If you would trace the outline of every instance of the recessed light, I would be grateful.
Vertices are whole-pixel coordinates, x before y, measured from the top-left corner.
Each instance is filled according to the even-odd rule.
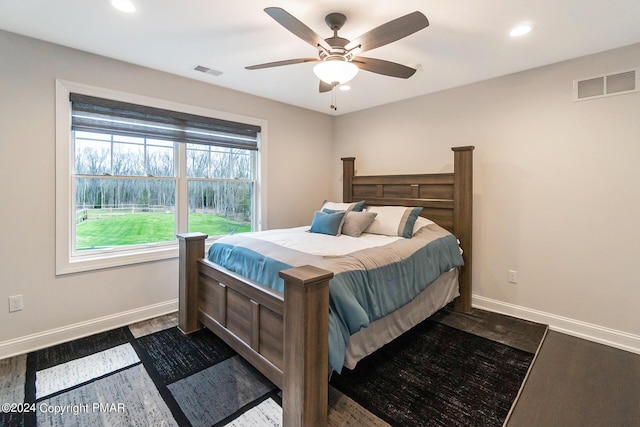
[[[526,22],[524,23],[520,23],[513,27],[509,33],[510,37],[518,37],[523,36],[529,33],[535,28],[534,24]]]
[[[339,90],[343,91],[347,91],[351,90],[351,86],[344,84],[339,86]]]
[[[129,0],[111,0],[111,5],[115,8],[123,12],[128,13],[133,13],[137,10],[136,9],[135,5]]]

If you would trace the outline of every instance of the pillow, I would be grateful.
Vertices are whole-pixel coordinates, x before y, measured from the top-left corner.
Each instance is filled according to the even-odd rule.
[[[414,225],[412,235],[413,235],[423,227],[429,225],[434,224],[434,222],[426,218],[419,216],[416,220],[415,224]]]
[[[346,212],[355,211],[362,211],[365,202],[364,201],[352,203],[345,203],[331,202],[325,200],[320,210],[326,213]],[[340,226],[338,232],[338,237],[342,232],[342,227],[344,223],[344,217],[343,222]]]
[[[311,226],[310,232],[331,235],[336,236],[340,234],[340,230],[346,211],[341,211],[333,213],[326,213],[318,210],[314,215]]]
[[[343,212],[347,212],[349,211],[333,209],[326,208],[322,208],[321,212],[332,214],[332,213]]]
[[[354,237],[359,237],[362,233],[365,230],[369,227],[374,220],[378,213],[372,212],[356,212],[352,211],[346,213],[343,226],[342,227],[342,234],[348,235]]]
[[[342,230],[346,216],[346,213],[350,212],[348,209],[347,211],[341,210],[337,210],[326,208],[322,208],[321,212],[329,214],[339,213],[340,212],[345,214],[339,227],[338,232],[336,235],[338,236],[342,234]]]
[[[365,202],[364,200],[359,202],[347,203],[343,203],[327,201],[325,200],[322,205],[320,210],[329,209],[336,211],[348,211],[353,210],[351,211],[359,212],[363,210]]]
[[[373,206],[367,208],[367,212],[377,213],[376,217],[366,232],[376,234],[381,234],[391,236],[399,236],[407,238],[411,238],[413,234],[413,227],[423,207],[384,206]]]

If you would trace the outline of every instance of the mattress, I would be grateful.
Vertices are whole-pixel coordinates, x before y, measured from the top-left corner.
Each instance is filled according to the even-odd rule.
[[[416,297],[412,301],[386,316],[370,323],[367,327],[362,329],[351,336],[346,351],[344,367],[353,369],[360,360],[404,333],[423,321],[455,299],[459,294],[459,284],[458,280],[459,270],[456,268],[444,273]]]

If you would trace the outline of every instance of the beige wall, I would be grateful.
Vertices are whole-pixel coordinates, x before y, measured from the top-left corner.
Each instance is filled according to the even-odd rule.
[[[356,168],[359,174],[453,171],[451,145],[476,145],[474,180],[474,304],[551,323],[557,328],[605,342],[611,340],[640,352],[640,270],[637,266],[640,258],[640,190],[640,92],[580,102],[572,101],[572,81],[577,79],[640,67],[640,44],[515,74],[338,117],[334,125],[334,157],[356,156]],[[334,197],[340,196],[340,165],[334,162]],[[519,271],[519,284],[507,284],[508,269]]]
[[[55,277],[55,127],[54,102],[55,78],[263,119],[268,121],[267,170],[268,198],[268,228],[297,226],[309,223],[316,205],[329,196],[332,190],[326,171],[331,168],[331,117],[326,115],[121,62],[0,31],[0,229],[0,356],[35,345],[46,345],[55,340],[86,333],[151,314],[177,308],[177,259],[79,274]],[[18,293],[24,296],[24,311],[8,314],[7,297]]]

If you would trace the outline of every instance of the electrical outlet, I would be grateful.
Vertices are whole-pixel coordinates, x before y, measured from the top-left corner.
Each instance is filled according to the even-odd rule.
[[[21,295],[18,295],[14,296],[10,296],[9,299],[9,312],[14,312],[23,310],[23,296]]]
[[[517,271],[513,270],[508,270],[508,282],[514,284],[516,284],[518,280],[517,277]]]

